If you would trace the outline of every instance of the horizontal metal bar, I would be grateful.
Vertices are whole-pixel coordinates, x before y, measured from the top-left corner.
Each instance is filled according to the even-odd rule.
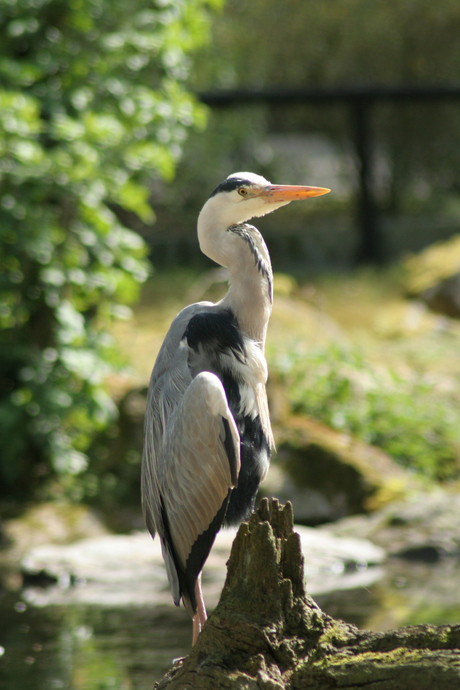
[[[426,84],[428,85],[363,85],[316,87],[283,88],[273,87],[263,88],[226,90],[201,92],[197,94],[199,100],[210,106],[221,107],[251,103],[268,103],[272,105],[299,103],[362,102],[385,100],[399,101],[444,100],[460,98],[460,85]]]

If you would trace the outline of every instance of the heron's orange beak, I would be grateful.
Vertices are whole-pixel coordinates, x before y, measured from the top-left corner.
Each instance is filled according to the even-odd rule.
[[[260,195],[266,199],[268,203],[277,202],[286,202],[324,195],[330,192],[332,190],[326,188],[309,186],[289,185],[269,185],[261,191]]]

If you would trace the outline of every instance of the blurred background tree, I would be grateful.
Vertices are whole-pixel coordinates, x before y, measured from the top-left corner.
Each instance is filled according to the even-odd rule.
[[[104,384],[108,373],[120,363],[107,329],[113,318],[125,318],[149,270],[144,242],[120,220],[122,211],[132,213],[148,224],[154,220],[147,183],[153,178],[171,180],[188,128],[204,124],[204,111],[183,87],[190,70],[190,54],[208,37],[208,7],[218,7],[220,0],[160,0],[156,2],[93,0],[1,0],[0,5],[0,313],[2,332],[0,351],[0,439],[0,497],[18,497],[69,494],[77,499],[82,489],[71,479],[87,468],[87,450],[95,434],[113,420],[117,412]]]

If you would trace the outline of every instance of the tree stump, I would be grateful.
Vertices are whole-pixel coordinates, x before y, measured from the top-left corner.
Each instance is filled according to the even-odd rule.
[[[158,690],[328,690],[335,688],[382,690],[453,690],[460,687],[460,625],[442,626],[421,625],[380,633],[364,631],[326,615],[306,593],[299,536],[293,531],[292,505],[280,506],[275,499],[271,504],[265,498],[247,524],[242,524],[235,539],[228,565],[228,574],[219,604],[210,617],[189,656],[178,662],[154,688]]]

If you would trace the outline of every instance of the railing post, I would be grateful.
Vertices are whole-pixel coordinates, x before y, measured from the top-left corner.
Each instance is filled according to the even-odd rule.
[[[370,132],[370,107],[373,102],[365,97],[352,98],[353,137],[357,159],[359,186],[359,194],[357,202],[357,220],[359,231],[359,242],[356,254],[356,263],[381,263],[383,259],[383,252],[382,239],[378,223],[378,216],[373,194],[372,165],[372,144]]]

